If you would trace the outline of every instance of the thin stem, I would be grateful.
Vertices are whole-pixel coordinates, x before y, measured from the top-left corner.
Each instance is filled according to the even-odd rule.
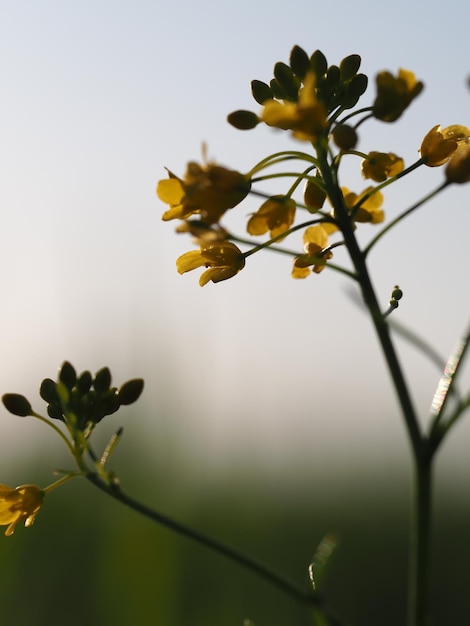
[[[389,326],[380,309],[366,263],[366,251],[361,251],[355,235],[352,221],[345,205],[343,196],[336,179],[336,174],[328,162],[326,152],[321,145],[317,147],[321,172],[349,253],[360,285],[365,304],[368,309],[394,385],[410,441],[415,468],[415,484],[411,517],[410,557],[409,566],[409,626],[425,626],[427,617],[428,597],[428,562],[431,516],[431,467],[432,455],[429,450],[428,442],[422,434],[412,402],[407,383],[393,343],[391,339]]]
[[[217,540],[210,536],[206,535],[148,507],[123,492],[117,484],[109,484],[105,482],[95,473],[87,473],[86,478],[101,490],[120,502],[150,519],[226,557],[253,572],[302,604],[318,605],[319,601],[312,592],[307,592],[297,586],[292,582],[268,567],[256,561],[249,556]]]
[[[81,472],[72,472],[68,473],[57,480],[43,489],[44,493],[48,493],[75,477],[83,475],[84,474],[80,471]]]
[[[309,162],[315,165],[317,160],[313,156],[303,152],[291,150],[293,151],[281,151],[273,154],[263,159],[259,162],[248,172],[247,177],[252,178],[254,174],[269,166],[288,160],[301,160]]]
[[[428,623],[429,611],[428,605],[430,561],[429,552],[432,511],[432,455],[425,452],[427,447],[423,446],[423,454],[415,460],[415,467],[412,520],[410,542],[410,560],[409,601],[408,626],[424,626]]]
[[[446,181],[437,188],[428,194],[401,214],[396,218],[387,224],[369,243],[364,249],[363,252],[364,256],[368,255],[370,251],[383,236],[388,232],[397,224],[436,195],[446,187],[449,183]]]
[[[58,434],[65,443],[73,457],[75,456],[72,444],[70,442],[61,430],[49,419],[47,419],[41,415],[33,411],[32,416],[48,425],[50,427]]]

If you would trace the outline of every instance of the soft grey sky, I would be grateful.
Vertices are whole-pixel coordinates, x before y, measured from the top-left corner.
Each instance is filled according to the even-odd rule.
[[[470,123],[469,45],[460,28],[470,16],[468,3],[400,0],[385,8],[370,1],[323,3],[294,0],[290,2],[140,1],[0,1],[0,56],[2,60],[0,157],[2,173],[0,248],[2,297],[0,304],[0,390],[27,393],[37,406],[35,390],[41,378],[52,376],[65,358],[82,370],[110,366],[117,383],[137,375],[148,381],[143,401],[128,430],[146,440],[149,450],[165,448],[164,435],[171,425],[186,438],[192,454],[209,464],[227,455],[245,464],[270,456],[280,474],[295,459],[341,460],[347,452],[367,468],[376,462],[401,459],[406,452],[404,434],[389,382],[368,321],[348,297],[346,280],[328,272],[300,282],[290,279],[290,261],[271,254],[253,257],[245,270],[232,281],[199,289],[197,272],[180,277],[173,264],[178,255],[192,248],[191,242],[159,219],[165,207],[155,196],[155,186],[167,166],[181,175],[188,160],[200,160],[202,141],[208,142],[210,156],[231,167],[247,170],[262,156],[295,145],[286,135],[260,127],[246,134],[232,129],[224,118],[237,107],[258,110],[248,87],[252,78],[269,81],[275,61],[287,61],[291,47],[298,43],[310,53],[319,47],[334,64],[350,53],[360,53],[371,80],[364,104],[374,98],[374,75],[382,69],[410,68],[425,84],[425,91],[396,125],[365,125],[360,149],[398,152],[411,165],[424,134],[435,124]],[[393,232],[371,257],[376,283],[385,305],[396,282],[406,292],[396,318],[417,329],[446,355],[462,331],[470,310],[468,283],[469,186],[452,190],[422,209]],[[385,197],[385,212],[392,217],[442,181],[443,172],[429,169],[394,186]],[[0,450],[6,460],[32,448],[45,427],[4,414]],[[418,406],[427,409],[438,377],[433,367],[405,348]],[[344,184],[359,192],[364,186],[353,162],[345,168]],[[364,236],[373,235],[373,226],[363,225]]]

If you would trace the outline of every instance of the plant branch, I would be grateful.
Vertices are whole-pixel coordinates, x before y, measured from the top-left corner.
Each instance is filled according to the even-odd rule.
[[[123,492],[118,483],[107,483],[95,473],[87,473],[86,478],[98,488],[116,500],[157,523],[204,546],[249,570],[294,599],[299,603],[321,607],[321,602],[314,593],[305,591],[277,572],[240,551],[217,540],[212,537],[190,527],[150,508]]]

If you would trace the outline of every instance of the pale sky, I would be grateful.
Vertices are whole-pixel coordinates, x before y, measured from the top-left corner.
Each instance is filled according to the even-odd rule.
[[[202,142],[207,142],[211,159],[244,171],[270,152],[301,145],[263,126],[249,132],[236,131],[225,122],[226,114],[237,108],[257,109],[249,88],[252,78],[269,81],[275,61],[287,61],[293,44],[301,45],[309,54],[319,47],[334,64],[350,53],[359,53],[370,82],[363,106],[374,100],[374,75],[382,69],[410,68],[425,84],[425,90],[396,125],[365,125],[360,149],[397,152],[411,165],[425,133],[436,124],[470,124],[470,47],[464,26],[470,17],[469,3],[399,0],[386,6],[370,1],[292,2],[138,1],[0,1],[1,115],[0,159],[2,168],[1,216],[0,391],[26,393],[38,409],[42,407],[35,390],[42,377],[54,376],[62,360],[69,359],[80,371],[109,365],[117,383],[141,375],[148,382],[140,407],[127,428],[134,440],[146,440],[149,451],[164,449],[166,429],[173,428],[184,437],[189,454],[209,462],[227,457],[244,465],[270,457],[281,473],[295,459],[342,459],[347,452],[368,468],[366,450],[375,445],[370,462],[400,460],[406,452],[405,434],[369,322],[347,295],[348,281],[329,272],[298,282],[290,278],[290,261],[272,254],[253,256],[244,271],[231,281],[199,288],[197,272],[180,277],[175,270],[175,257],[193,247],[189,239],[174,233],[174,225],[160,221],[164,206],[155,196],[155,186],[166,166],[181,176],[188,160],[200,160]],[[434,343],[446,356],[464,328],[470,313],[469,270],[470,184],[439,197],[397,228],[371,256],[374,277],[385,308],[392,288],[397,282],[406,294],[395,316]],[[385,214],[393,217],[444,180],[441,169],[427,169],[394,186],[385,197]],[[3,472],[7,460],[35,447],[44,426],[3,414],[0,447]],[[404,350],[418,406],[426,411],[438,378],[434,368],[408,348]],[[359,192],[366,186],[354,161],[344,171],[344,184]],[[469,436],[470,429],[463,427],[450,448],[468,474],[469,466],[457,444]],[[240,224],[256,205],[239,208]],[[363,225],[365,240],[374,234],[373,226]],[[117,416],[111,427],[126,420]]]

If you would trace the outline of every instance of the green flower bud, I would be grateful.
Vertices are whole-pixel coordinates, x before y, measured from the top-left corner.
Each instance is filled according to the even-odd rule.
[[[316,75],[317,79],[320,79],[326,72],[328,67],[327,60],[324,54],[320,50],[316,50],[310,57],[310,64],[312,69]]]
[[[119,400],[121,405],[129,405],[135,402],[140,396],[142,392],[144,385],[144,379],[133,379],[123,384],[119,390],[118,394]]]
[[[277,80],[273,78],[270,82],[270,87],[273,94],[274,98],[282,100],[294,100],[289,94],[288,90],[285,89],[284,86],[280,84]]]
[[[342,104],[344,108],[351,108],[355,106],[360,98],[366,90],[368,85],[368,77],[364,74],[356,74],[351,80],[347,86],[346,94],[343,100]]]
[[[351,79],[356,75],[361,63],[361,58],[358,54],[353,54],[346,57],[341,61],[340,66],[340,73],[342,81],[347,81]]]
[[[47,378],[42,381],[39,392],[41,397],[45,402],[50,403],[55,403],[59,402],[59,398],[57,393],[55,380],[54,382],[51,378]]]
[[[258,104],[263,105],[265,101],[273,98],[273,94],[270,86],[263,82],[258,80],[253,80],[251,83],[251,88],[252,94],[254,98]]]
[[[32,415],[33,411],[31,405],[27,399],[23,395],[11,393],[7,393],[2,396],[2,401],[6,409],[11,413],[18,416],[24,417]]]
[[[300,84],[299,78],[295,77],[293,71],[289,66],[281,62],[277,62],[274,67],[274,75],[275,79],[282,87],[290,97],[290,98],[297,101]]]
[[[304,192],[304,203],[308,208],[311,213],[313,213],[321,209],[325,201],[326,197],[326,193],[321,186],[310,180],[307,180],[305,185]]]
[[[93,381],[91,373],[88,371],[83,371],[80,375],[77,381],[77,390],[80,395],[85,395],[90,389]]]
[[[72,389],[76,382],[77,378],[76,372],[73,366],[67,361],[65,361],[62,366],[59,373],[59,379],[69,390]]]
[[[310,63],[309,58],[307,54],[302,48],[298,46],[294,46],[291,52],[290,57],[290,65],[295,75],[302,79],[304,78],[310,68]]]
[[[240,130],[249,130],[255,128],[260,121],[258,117],[255,113],[249,111],[243,110],[238,110],[228,115],[227,120],[231,125]]]
[[[346,124],[339,124],[333,129],[332,134],[334,141],[338,148],[345,151],[353,149],[356,145],[358,139],[357,134],[354,128]]]
[[[111,383],[111,374],[109,368],[105,367],[99,370],[96,374],[93,382],[93,386],[95,390],[99,393],[103,393],[109,390]]]

